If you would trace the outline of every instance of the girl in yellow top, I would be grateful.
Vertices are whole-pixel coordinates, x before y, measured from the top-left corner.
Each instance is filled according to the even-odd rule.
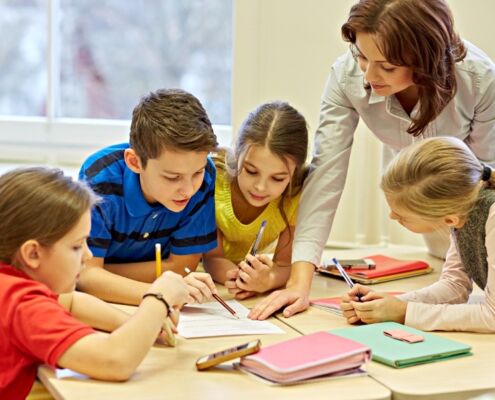
[[[217,248],[204,255],[203,260],[206,269],[216,281],[224,284],[235,297],[241,299],[279,287],[285,284],[290,274],[292,242],[301,188],[306,174],[305,162],[307,157],[308,137],[307,125],[303,116],[287,103],[278,101],[263,104],[250,113],[240,128],[234,152],[222,151],[214,157],[217,168],[217,174],[215,190],[215,200],[218,242]],[[263,219],[268,222],[259,248],[262,253],[270,244],[277,242],[273,259],[263,254],[252,256],[248,254]]]

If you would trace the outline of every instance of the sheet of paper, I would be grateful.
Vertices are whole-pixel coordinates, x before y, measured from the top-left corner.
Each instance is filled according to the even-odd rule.
[[[274,334],[285,333],[282,329],[275,325],[267,321],[254,321],[247,318],[249,310],[235,300],[226,301],[236,312],[241,319],[236,319],[218,302],[213,302],[195,305],[187,305],[181,310],[178,328],[179,334],[186,338],[192,338],[259,334]]]

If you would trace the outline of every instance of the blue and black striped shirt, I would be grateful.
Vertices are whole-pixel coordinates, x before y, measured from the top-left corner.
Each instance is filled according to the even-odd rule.
[[[214,199],[215,167],[210,157],[208,159],[203,182],[198,192],[194,194],[182,212],[172,212],[161,204],[151,205],[145,199],[140,186],[139,175],[131,171],[126,165],[124,159],[124,151],[130,144],[124,143],[105,148],[92,155],[82,164],[78,179],[87,181],[93,190],[104,199],[92,211],[92,225],[88,244],[95,257],[105,258],[105,263],[121,263],[154,260],[154,245],[159,242],[162,246],[162,255],[165,259],[171,254],[183,255],[203,253],[217,247]]]

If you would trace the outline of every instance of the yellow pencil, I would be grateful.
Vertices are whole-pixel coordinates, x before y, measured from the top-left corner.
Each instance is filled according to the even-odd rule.
[[[162,273],[162,264],[161,249],[161,245],[160,243],[156,243],[155,245],[155,249],[156,267],[156,278],[160,277]]]
[[[162,266],[161,247],[161,243],[155,243],[155,259],[156,263],[155,266],[156,278],[160,277],[162,273]],[[176,344],[176,339],[175,337],[170,326],[169,319],[168,317],[164,322],[163,326],[163,330],[165,330],[167,341],[170,346],[174,347]]]

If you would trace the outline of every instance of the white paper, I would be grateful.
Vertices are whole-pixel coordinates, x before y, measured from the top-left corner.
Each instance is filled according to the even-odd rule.
[[[226,303],[235,310],[240,319],[237,319],[226,310],[221,304],[216,301],[212,302],[194,305],[187,305],[181,310],[178,328],[179,335],[188,338],[192,338],[259,334],[279,334],[284,332],[281,328],[267,321],[254,321],[247,318],[249,310],[235,300],[230,300]]]

